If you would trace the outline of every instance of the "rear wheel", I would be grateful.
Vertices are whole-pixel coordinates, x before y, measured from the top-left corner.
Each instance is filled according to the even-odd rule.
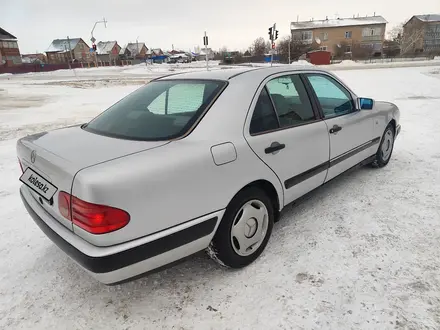
[[[262,252],[266,246],[270,237],[272,231],[274,220],[274,214],[273,203],[265,192],[261,189],[257,187],[250,187],[243,190],[236,195],[227,207],[226,211],[212,242],[208,250],[209,255],[215,260],[221,264],[233,268],[239,268],[244,267],[253,262]]]
[[[386,166],[389,162],[393,151],[395,132],[393,127],[390,123],[385,130],[385,131],[382,138],[381,143],[376,154],[375,159],[372,164],[372,166],[377,167],[382,167]]]

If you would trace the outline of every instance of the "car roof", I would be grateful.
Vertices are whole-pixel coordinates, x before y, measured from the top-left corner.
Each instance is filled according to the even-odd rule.
[[[182,80],[189,79],[222,80],[231,80],[238,77],[247,78],[263,79],[269,75],[283,72],[298,71],[326,71],[311,65],[279,65],[281,66],[265,67],[252,67],[228,68],[216,69],[208,71],[195,71],[172,74],[158,78],[156,80]]]

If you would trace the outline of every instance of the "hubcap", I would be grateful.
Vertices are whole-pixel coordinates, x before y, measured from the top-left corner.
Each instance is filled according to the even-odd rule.
[[[388,129],[385,134],[384,137],[381,148],[381,155],[383,160],[386,161],[390,158],[393,147],[393,142],[394,138],[393,133],[391,129]]]
[[[263,202],[256,200],[251,200],[244,204],[237,213],[234,219],[231,231],[231,243],[234,250],[239,256],[248,256],[255,252],[261,245],[267,233],[269,217],[267,209]]]

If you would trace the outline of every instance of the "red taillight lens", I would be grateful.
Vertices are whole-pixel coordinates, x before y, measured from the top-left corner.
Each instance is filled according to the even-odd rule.
[[[82,229],[94,234],[105,234],[120,229],[128,224],[130,217],[128,213],[120,209],[115,208],[103,205],[94,204],[86,202],[76,197],[70,195],[64,192],[60,192],[59,197],[59,207],[60,213]],[[66,209],[66,202],[68,203]]]

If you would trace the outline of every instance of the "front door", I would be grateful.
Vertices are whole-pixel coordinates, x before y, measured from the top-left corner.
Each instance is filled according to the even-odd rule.
[[[272,169],[280,180],[284,188],[284,197],[285,205],[324,183],[327,171],[329,158],[329,137],[325,122],[319,118],[318,112],[312,108],[309,96],[299,74],[292,74],[288,75],[283,74],[266,79],[258,93],[259,97],[254,99],[251,107],[251,111],[245,127],[245,136],[250,146],[260,159]]]
[[[374,136],[373,112],[368,110],[362,111],[357,109],[356,103],[351,93],[339,82],[329,75],[319,73],[305,74],[315,93],[327,127],[330,140],[330,161],[326,182],[345,171],[361,162],[376,152],[381,138]]]

